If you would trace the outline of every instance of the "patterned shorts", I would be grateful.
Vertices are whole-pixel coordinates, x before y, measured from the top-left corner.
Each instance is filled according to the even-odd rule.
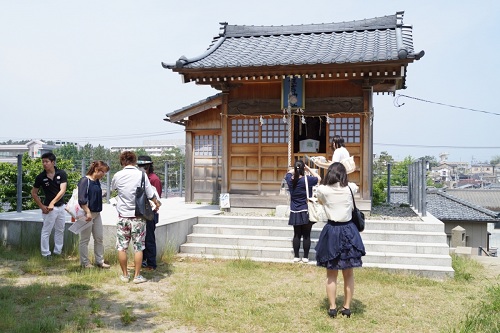
[[[132,239],[133,247],[135,252],[143,251],[145,247],[145,238],[146,224],[144,219],[140,218],[129,218],[119,217],[117,227],[117,234],[116,249],[120,251],[127,251],[130,242]]]

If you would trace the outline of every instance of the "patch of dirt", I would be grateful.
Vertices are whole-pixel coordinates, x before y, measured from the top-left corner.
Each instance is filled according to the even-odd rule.
[[[172,278],[170,268],[165,265],[159,266],[156,271],[141,271],[142,275],[146,277],[149,281],[139,284],[134,284],[132,280],[128,283],[121,282],[119,278],[121,271],[118,264],[114,264],[110,270],[102,273],[114,276],[110,278],[104,277],[104,282],[95,291],[95,297],[100,306],[100,310],[94,316],[104,323],[105,327],[95,329],[101,333],[121,332],[154,332],[177,333],[196,333],[201,331],[193,327],[185,326],[169,320],[156,312],[168,312],[169,305],[169,294],[172,289]],[[71,276],[67,269],[62,268],[56,262],[46,266],[41,274],[28,274],[23,271],[23,266],[27,262],[8,260],[0,258],[0,285],[9,285],[22,287],[36,283],[54,286],[62,286],[72,283]],[[70,306],[80,306],[86,308],[90,311],[90,300],[77,299]],[[125,326],[121,319],[123,311],[127,311],[136,319]],[[133,275],[133,269],[129,267],[129,274]],[[182,264],[182,257],[176,264]],[[92,268],[93,271],[100,268]]]

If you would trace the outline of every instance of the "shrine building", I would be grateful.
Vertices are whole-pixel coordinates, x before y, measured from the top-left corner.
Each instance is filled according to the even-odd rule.
[[[356,171],[349,175],[349,181],[357,183],[360,188],[356,202],[366,210],[371,210],[374,105],[373,94],[378,93],[394,95],[397,90],[406,88],[407,66],[424,55],[423,51],[415,52],[413,46],[412,27],[403,23],[404,11],[392,15],[348,22],[281,26],[254,26],[221,24],[219,35],[214,38],[206,51],[193,58],[182,57],[173,63],[162,63],[163,67],[181,75],[183,83],[193,82],[199,85],[209,85],[221,92],[166,115],[166,121],[185,126],[186,140],[186,202],[200,201],[217,202],[221,193],[229,193],[232,199],[240,199],[250,207],[256,201],[273,206],[278,200],[281,182],[288,168],[295,160],[315,156],[324,156],[330,160],[333,153],[330,148],[331,137],[341,135],[346,140],[346,147],[356,161]]]

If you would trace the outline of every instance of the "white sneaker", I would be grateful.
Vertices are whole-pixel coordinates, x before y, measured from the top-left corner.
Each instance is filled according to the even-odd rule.
[[[309,261],[309,259],[307,258],[302,258],[302,262],[304,263],[308,263]]]
[[[297,257],[296,256],[293,260],[294,263],[296,263],[300,262],[301,259]]]
[[[135,277],[133,281],[135,284],[139,284],[142,283],[147,282],[147,279],[142,276],[143,275],[139,275]]]
[[[120,275],[120,280],[123,282],[128,283],[130,278],[130,277],[129,275],[125,276],[124,275]]]

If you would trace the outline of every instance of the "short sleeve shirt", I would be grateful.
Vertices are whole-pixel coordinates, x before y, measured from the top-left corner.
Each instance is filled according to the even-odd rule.
[[[78,200],[80,205],[88,205],[89,210],[92,212],[102,212],[102,192],[101,185],[99,180],[91,180],[86,177],[82,177],[78,184]]]
[[[35,180],[33,187],[38,189],[41,188],[45,196],[43,203],[45,205],[49,205],[52,200],[56,197],[60,190],[60,185],[63,183],[67,183],[67,176],[66,171],[55,168],[54,178],[52,179],[48,178],[45,170],[38,175]],[[63,196],[54,206],[60,206],[65,204]]]
[[[304,177],[299,178],[297,185],[295,189],[293,187],[293,177],[291,173],[287,173],[285,177],[289,190],[290,194],[290,211],[295,212],[304,211],[308,209],[307,201],[307,197]],[[308,191],[310,196],[312,196],[312,187],[318,183],[318,178],[311,176],[304,176],[307,177],[309,187]]]

